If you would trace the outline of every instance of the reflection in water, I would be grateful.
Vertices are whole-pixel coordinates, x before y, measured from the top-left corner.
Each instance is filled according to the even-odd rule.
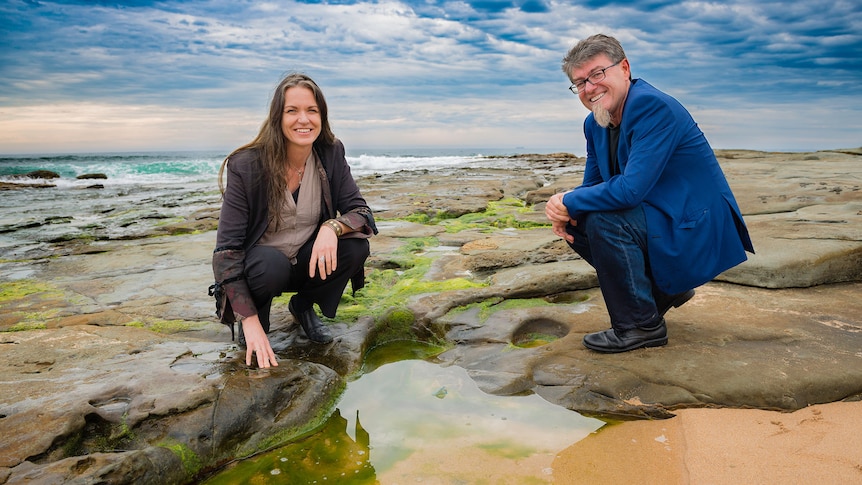
[[[549,403],[538,396],[494,396],[482,392],[464,370],[456,366],[445,367],[419,360],[407,360],[384,365],[348,385],[337,409],[321,430],[311,436],[268,453],[240,462],[207,482],[211,484],[232,483],[309,483],[385,484],[404,483],[546,483],[552,480],[551,462],[556,454],[600,427],[604,423]]]
[[[353,433],[356,439],[351,438],[347,432],[348,420],[342,417],[339,410],[336,410],[321,429],[313,435],[270,452],[237,463],[225,471],[205,482],[207,484],[235,484],[242,483],[265,484],[310,484],[321,483],[344,484],[374,484],[378,483],[370,458],[369,434],[362,428],[357,411]]]

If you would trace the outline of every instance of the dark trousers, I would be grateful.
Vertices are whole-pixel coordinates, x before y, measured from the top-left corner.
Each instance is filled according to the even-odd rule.
[[[264,331],[268,332],[270,327],[270,311],[273,298],[287,292],[297,292],[291,300],[296,311],[301,313],[317,303],[322,313],[329,318],[334,318],[341,297],[351,277],[364,269],[364,264],[370,253],[370,247],[367,239],[357,238],[346,238],[338,240],[337,269],[324,280],[317,273],[314,278],[309,278],[308,270],[311,253],[315,237],[312,237],[298,252],[296,265],[292,265],[287,256],[276,248],[260,245],[253,247],[246,252],[245,275]]]
[[[658,289],[652,279],[648,256],[646,222],[643,208],[639,206],[633,209],[611,212],[591,212],[581,218],[576,226],[567,225],[567,232],[575,237],[575,242],[569,245],[585,260],[596,269],[597,276],[613,329],[628,330],[637,327],[649,327],[655,325],[661,318],[657,311],[656,302],[670,297]]]

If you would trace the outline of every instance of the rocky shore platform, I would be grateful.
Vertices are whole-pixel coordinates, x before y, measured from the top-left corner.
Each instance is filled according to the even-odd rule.
[[[0,263],[0,483],[188,483],[234,459],[278,446],[319,426],[332,409],[346,383],[362,372],[363,357],[370,348],[406,338],[431,342],[440,347],[437,363],[463,367],[485,392],[501,395],[536,393],[551,402],[583,414],[613,419],[659,422],[678,413],[716,408],[788,413],[817,404],[862,400],[862,148],[801,153],[722,150],[716,152],[745,216],[758,254],[700,288],[693,300],[667,314],[669,345],[610,356],[587,351],[580,342],[584,334],[610,327],[593,270],[551,233],[542,209],[549,195],[577,186],[583,174],[583,159],[565,153],[511,157],[508,168],[463,168],[362,177],[358,182],[379,220],[380,234],[371,240],[368,287],[345,301],[332,327],[336,340],[325,346],[311,344],[293,322],[284,304],[275,305],[272,339],[281,365],[265,370],[245,367],[244,353],[215,319],[213,301],[205,294],[213,279],[210,264],[218,215],[217,205],[138,239],[90,241],[86,239],[59,242],[52,257]],[[862,474],[862,457],[845,465]]]

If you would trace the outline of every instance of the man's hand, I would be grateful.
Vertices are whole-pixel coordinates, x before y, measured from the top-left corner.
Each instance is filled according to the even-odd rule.
[[[247,347],[246,360],[246,365],[251,366],[252,362],[252,355],[255,354],[257,358],[257,363],[259,368],[268,368],[271,366],[278,366],[275,356],[267,336],[260,323],[258,315],[254,315],[243,319],[241,324]]]
[[[546,217],[552,222],[552,230],[554,234],[564,239],[570,243],[574,242],[574,237],[566,231],[567,224],[576,225],[577,221],[571,218],[567,209],[562,200],[565,193],[558,193],[551,196],[546,205],[545,209]]]

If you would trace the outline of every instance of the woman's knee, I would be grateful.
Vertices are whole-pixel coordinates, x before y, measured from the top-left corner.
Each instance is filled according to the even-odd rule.
[[[339,254],[340,264],[342,259],[347,263],[356,266],[362,266],[365,262],[370,254],[370,246],[368,240],[363,238],[347,238],[339,241]]]
[[[290,260],[282,252],[275,248],[266,246],[255,246],[247,251],[245,263],[245,273],[248,284],[253,293],[258,293],[262,292],[275,295],[279,294],[289,278],[291,270]]]

